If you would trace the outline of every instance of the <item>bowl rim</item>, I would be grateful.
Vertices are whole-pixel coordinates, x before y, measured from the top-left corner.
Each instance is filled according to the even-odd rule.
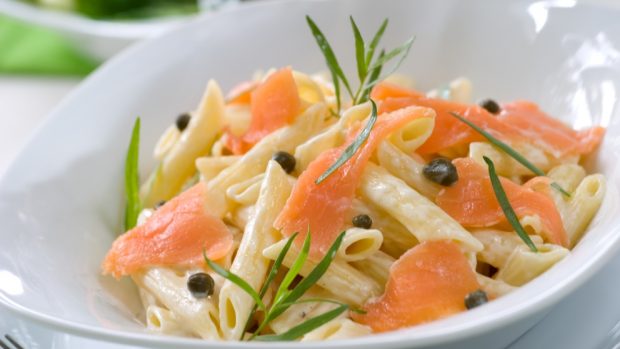
[[[434,329],[424,332],[419,331],[430,325],[422,325],[363,337],[325,342],[295,342],[295,346],[301,348],[375,348],[379,345],[398,344],[428,345],[453,342],[490,332],[540,312],[541,307],[548,309],[559,302],[588,280],[610,260],[620,248],[620,226],[616,226],[607,233],[616,237],[607,245],[594,251],[584,263],[566,277],[534,296],[505,312],[497,312],[478,319],[474,322],[466,322],[450,328],[450,332]],[[80,99],[80,95],[89,90],[91,85],[97,85],[99,80],[111,70],[124,65],[144,49],[153,45],[158,45],[158,41],[175,36],[193,26],[207,27],[210,17],[232,15],[244,11],[253,11],[274,6],[285,6],[291,3],[326,3],[330,0],[265,0],[220,10],[216,13],[203,13],[187,23],[164,33],[156,38],[150,38],[137,43],[105,62],[64,98],[32,133],[11,162],[4,173],[0,174],[0,188],[4,187],[15,170],[16,165],[34,142],[48,127],[61,117],[63,109]],[[29,321],[70,334],[100,340],[131,345],[148,345],[152,347],[165,347],[181,345],[187,348],[203,348],[212,345],[223,348],[290,348],[290,342],[271,342],[267,343],[253,342],[219,341],[168,336],[158,336],[154,334],[134,332],[99,327],[57,318],[28,308],[14,302],[0,292],[0,306]],[[608,0],[595,0],[589,4],[579,4],[579,6],[601,6],[609,8],[620,9],[620,7],[608,6]],[[415,338],[408,338],[407,333],[416,332]],[[4,2],[0,1],[0,11]],[[533,3],[537,0],[527,0]]]

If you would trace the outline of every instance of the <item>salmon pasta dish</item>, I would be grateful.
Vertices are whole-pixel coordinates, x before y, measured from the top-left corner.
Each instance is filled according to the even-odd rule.
[[[143,320],[149,332],[213,340],[252,341],[310,341],[343,339],[413,327],[471,310],[519,289],[571,254],[601,205],[605,194],[605,178],[582,167],[583,159],[600,145],[605,131],[601,126],[576,130],[547,114],[536,103],[520,100],[499,102],[492,99],[472,102],[472,83],[462,76],[431,91],[415,90],[413,78],[395,72],[414,44],[413,38],[390,50],[380,46],[389,21],[384,20],[372,37],[365,41],[354,19],[350,18],[355,52],[353,64],[342,66],[324,34],[310,16],[305,19],[326,65],[325,73],[307,74],[287,66],[261,71],[224,94],[216,81],[210,80],[196,110],[180,114],[163,133],[154,147],[155,167],[141,182],[138,167],[141,119],[135,119],[125,162],[125,233],[117,237],[102,262],[102,273],[117,278],[130,277],[137,287],[145,310]]]

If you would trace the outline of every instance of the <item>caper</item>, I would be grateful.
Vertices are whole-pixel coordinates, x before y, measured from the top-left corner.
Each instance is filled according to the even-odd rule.
[[[214,292],[215,283],[212,277],[206,273],[201,272],[193,274],[189,277],[187,282],[187,286],[189,290],[195,298],[204,298],[212,295]]]
[[[486,292],[480,289],[477,290],[472,292],[468,294],[465,298],[464,302],[467,309],[472,309],[488,302],[488,298]]]
[[[372,225],[372,221],[371,217],[365,214],[361,214],[356,216],[352,218],[352,224],[356,227],[366,229],[370,229]]]
[[[179,115],[176,120],[176,126],[179,131],[182,132],[186,129],[190,121],[191,117],[191,115],[187,113],[182,113],[184,114]]]
[[[479,104],[482,108],[486,109],[489,113],[494,114],[499,114],[501,110],[501,108],[497,102],[496,102],[492,99],[486,99],[481,101],[480,100]]]
[[[444,186],[450,186],[458,180],[458,174],[456,168],[449,159],[443,158],[436,158],[423,167],[423,172],[424,176],[428,179],[434,182]]]
[[[277,151],[272,157],[272,159],[279,163],[280,165],[286,173],[290,173],[294,171],[296,164],[296,160],[294,156],[287,152],[281,151]]]

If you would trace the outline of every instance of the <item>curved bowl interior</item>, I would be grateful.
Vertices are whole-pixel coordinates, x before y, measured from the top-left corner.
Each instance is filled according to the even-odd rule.
[[[0,183],[0,304],[22,315],[69,332],[127,342],[160,345],[173,343],[176,348],[205,346],[203,341],[155,337],[145,334],[139,317],[140,307],[132,285],[99,275],[99,264],[116,235],[120,232],[123,210],[123,161],[134,117],[142,116],[141,173],[146,174],[154,167],[150,152],[159,134],[180,113],[196,106],[208,79],[217,79],[225,89],[249,77],[256,69],[292,65],[295,69],[312,72],[326,68],[303,17],[309,13],[325,32],[350,75],[354,76],[353,44],[347,17],[352,14],[368,37],[386,16],[391,20],[383,44],[392,48],[413,33],[418,36],[411,52],[400,71],[413,76],[422,90],[436,86],[462,75],[472,79],[476,98],[491,97],[501,100],[530,99],[541,104],[545,110],[577,127],[604,125],[609,130],[601,149],[587,161],[589,167],[605,174],[609,182],[607,197],[588,234],[565,260],[525,287],[484,307],[444,320],[407,330],[343,342],[321,343],[320,347],[375,347],[380,343],[412,347],[444,343],[483,334],[539,315],[584,281],[612,255],[619,242],[618,196],[620,153],[620,118],[617,101],[620,90],[620,24],[616,10],[579,5],[572,2],[502,2],[486,0],[406,1],[343,0],[260,3],[198,19],[159,38],[138,45],[103,66],[54,112],[25,148]],[[221,346],[245,346],[235,342]]]

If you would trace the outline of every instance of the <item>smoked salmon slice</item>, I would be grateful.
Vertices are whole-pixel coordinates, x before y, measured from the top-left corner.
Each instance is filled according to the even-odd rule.
[[[296,232],[300,233],[299,241],[303,241],[308,228],[311,232],[312,241],[310,256],[317,259],[324,255],[341,231],[346,221],[351,218],[350,211],[355,192],[360,183],[365,166],[378,145],[394,131],[416,120],[426,118],[434,118],[434,112],[429,108],[409,107],[379,116],[367,140],[353,156],[322,182],[318,185],[314,182],[338,159],[349,144],[345,144],[340,147],[327,150],[317,157],[299,177],[290,197],[275,222],[274,226],[281,231],[284,236],[289,236]]]
[[[354,320],[369,326],[376,332],[384,332],[412,326],[428,322],[467,310],[465,304],[465,297],[470,293],[480,288],[475,274],[464,255],[456,243],[448,240],[437,240],[435,241],[426,241],[414,247],[401,256],[391,267],[384,294],[377,299],[369,301],[363,308],[367,314],[350,313]]]
[[[430,98],[416,91],[407,89],[384,82],[377,85],[373,90],[371,96],[376,99],[381,101],[380,112],[387,112],[411,105],[423,106],[434,109],[437,114],[435,128],[430,138],[416,151],[420,154],[433,154],[455,147],[466,145],[472,142],[485,140],[480,134],[449,114],[455,112],[484,129],[495,137],[512,145],[525,142],[533,143],[543,150],[557,158],[570,155],[582,155],[593,151],[603,138],[605,128],[595,127],[580,131],[576,131],[540,110],[536,104],[524,101],[519,101],[502,105],[502,110],[500,114],[495,116],[479,106],[459,103],[440,99]]]
[[[222,258],[229,252],[233,244],[232,234],[220,219],[209,214],[204,207],[204,198],[206,194],[206,185],[201,182],[174,198],[158,209],[152,215],[145,223],[134,228],[117,238],[103,262],[103,274],[110,274],[117,278],[131,274],[149,266],[164,266],[169,265],[185,267],[204,265],[203,248],[209,258],[215,260]]]
[[[452,186],[442,189],[436,198],[436,204],[453,218],[465,227],[488,227],[496,225],[507,226],[507,221],[494,193],[487,170],[472,159],[468,158],[453,159],[459,178]],[[540,218],[544,228],[543,233],[543,238],[552,243],[567,247],[568,240],[561,217],[552,199],[546,195],[530,189],[529,185],[521,186],[505,178],[499,178],[512,207],[519,218],[529,215],[536,215]]]
[[[236,104],[247,105],[251,104],[251,95],[252,93],[258,85],[258,82],[254,81],[245,81],[232,88],[226,97],[226,103],[230,105],[231,104]]]
[[[235,155],[243,154],[264,137],[274,131],[292,123],[301,110],[301,101],[291,68],[283,68],[273,73],[262,83],[256,87],[251,89],[250,103],[251,113],[251,120],[249,128],[245,134],[237,136],[229,132],[226,145]],[[243,100],[243,94],[237,97]]]

